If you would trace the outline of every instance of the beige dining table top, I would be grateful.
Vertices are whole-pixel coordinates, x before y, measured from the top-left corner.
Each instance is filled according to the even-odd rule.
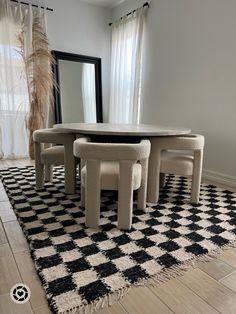
[[[147,124],[140,124],[136,125],[132,124],[123,124],[101,123],[64,123],[60,124],[55,124],[54,128],[74,133],[89,134],[98,135],[121,136],[174,136],[188,134],[192,131],[187,128],[171,127],[155,125]]]

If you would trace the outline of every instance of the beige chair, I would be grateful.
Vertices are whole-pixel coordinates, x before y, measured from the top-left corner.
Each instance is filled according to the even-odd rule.
[[[143,140],[139,143],[135,144],[105,143],[94,143],[90,142],[85,137],[74,141],[74,155],[81,158],[81,205],[86,207],[86,227],[97,228],[99,224],[100,210],[100,197],[101,189],[108,190],[118,190],[118,228],[123,229],[130,229],[132,221],[133,199],[133,190],[139,189],[138,194],[138,208],[145,210],[146,206],[146,191],[147,181],[148,159],[150,152],[150,144],[149,140]]]
[[[151,139],[151,154],[149,160],[148,185],[147,200],[152,203],[158,203],[159,193],[160,179],[161,177],[162,185],[164,180],[163,174],[172,174],[188,176],[192,176],[191,193],[191,203],[196,204],[199,202],[200,185],[201,181],[202,168],[204,141],[204,136],[195,134],[173,137],[157,137]]]
[[[73,154],[73,143],[75,139],[75,135],[69,133],[65,133],[59,132],[54,129],[41,129],[35,131],[33,135],[34,144],[35,152],[35,162],[36,184],[36,188],[39,189],[43,187],[44,181],[51,181],[52,177],[53,165],[65,165],[65,192],[71,194],[75,193],[74,188],[75,190],[76,167],[77,161]],[[45,143],[50,145],[48,148],[43,148]],[[61,145],[57,146],[55,144],[59,144]],[[44,174],[44,169],[45,171],[45,177]],[[54,144],[52,147],[51,144]]]

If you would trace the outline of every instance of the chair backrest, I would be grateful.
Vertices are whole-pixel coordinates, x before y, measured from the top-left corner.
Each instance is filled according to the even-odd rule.
[[[41,143],[61,144],[65,144],[69,141],[67,140],[72,140],[76,136],[70,133],[62,132],[60,132],[52,128],[48,128],[50,129],[41,129],[34,131],[33,136],[33,138],[34,142]]]
[[[173,150],[203,150],[205,141],[203,135],[195,134],[190,134],[188,135],[175,136],[167,137],[160,137],[153,139],[152,140],[152,149],[157,150],[164,150],[168,149]]]
[[[79,138],[74,143],[74,155],[81,158],[85,160],[90,159],[94,159],[106,161],[132,160],[135,161],[145,159],[149,157],[150,151],[150,141],[146,139],[143,140],[139,143],[98,143],[90,142],[88,138]]]

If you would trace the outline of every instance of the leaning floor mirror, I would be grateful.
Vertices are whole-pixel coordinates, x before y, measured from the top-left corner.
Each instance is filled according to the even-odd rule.
[[[54,91],[55,105],[55,123],[91,123],[102,122],[102,105],[101,60],[100,58],[86,56],[58,51],[52,51],[52,54],[55,59],[55,62],[53,70],[57,86]]]

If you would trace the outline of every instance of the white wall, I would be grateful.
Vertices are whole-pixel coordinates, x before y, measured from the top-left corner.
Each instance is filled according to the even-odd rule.
[[[143,0],[125,0],[125,1],[121,3],[121,4],[117,6],[112,9],[111,14],[112,21],[114,21],[118,19],[128,13],[139,7],[140,7],[147,1]],[[158,0],[153,0],[156,1],[160,1]]]
[[[108,24],[110,20],[110,10],[105,8],[81,2],[78,0],[47,0],[43,2],[49,7],[53,8],[53,12],[48,12],[47,16],[48,32],[51,48],[52,50],[56,50],[98,57],[102,58],[102,82],[104,118],[106,122],[109,96],[110,66],[110,30]]]
[[[153,0],[147,14],[143,84],[143,95],[141,120],[145,123],[156,123],[164,125],[187,127],[191,128],[193,132],[197,132],[205,135],[206,139],[204,169],[236,177],[236,38],[235,34],[236,28],[236,0]],[[126,2],[113,9],[112,14],[113,20],[143,4],[144,1],[125,0]]]

